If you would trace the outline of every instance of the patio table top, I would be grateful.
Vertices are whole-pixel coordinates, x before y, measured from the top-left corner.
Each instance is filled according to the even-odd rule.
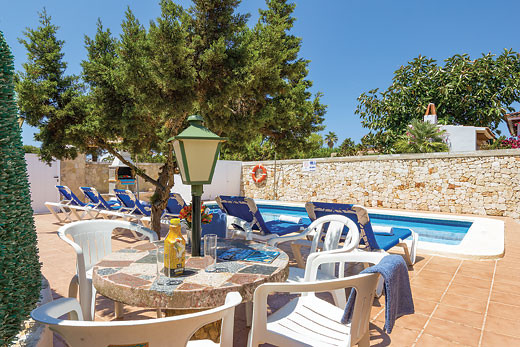
[[[248,261],[219,261],[217,264],[218,272],[205,272],[208,259],[203,257],[190,257],[188,246],[187,251],[185,273],[165,282],[163,277],[158,282],[156,248],[154,244],[148,243],[128,248],[124,248],[105,257],[93,267],[93,284],[99,293],[115,301],[134,306],[153,308],[176,309],[205,309],[214,307],[224,304],[226,293],[238,290],[245,302],[252,301],[255,288],[264,282],[283,282],[287,279],[289,270],[289,257],[280,249],[256,242],[242,240],[218,239],[218,249],[238,248],[280,252],[278,256],[270,263],[263,263]]]

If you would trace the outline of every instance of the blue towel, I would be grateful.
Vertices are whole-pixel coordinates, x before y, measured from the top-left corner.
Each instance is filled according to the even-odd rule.
[[[401,316],[414,313],[414,305],[410,285],[407,266],[403,258],[399,255],[387,255],[377,264],[371,267],[365,269],[360,273],[378,273],[382,275],[384,280],[385,296],[385,324],[384,328],[389,335],[393,328],[396,319]],[[342,323],[346,324],[350,322],[352,316],[356,293],[353,289],[348,300],[342,320]]]

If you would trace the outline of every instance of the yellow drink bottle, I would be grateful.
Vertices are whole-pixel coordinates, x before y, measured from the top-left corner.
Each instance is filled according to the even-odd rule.
[[[168,234],[164,241],[164,265],[166,273],[165,275],[169,277],[180,275],[184,272],[185,264],[185,254],[186,242],[182,235],[181,230],[180,219],[176,218],[171,220]]]

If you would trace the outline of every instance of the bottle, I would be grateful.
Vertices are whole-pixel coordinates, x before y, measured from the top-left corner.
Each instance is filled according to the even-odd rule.
[[[167,277],[171,277],[180,275],[184,272],[185,264],[185,255],[186,243],[181,233],[180,219],[176,218],[171,220],[168,234],[164,241],[164,260],[165,274]]]

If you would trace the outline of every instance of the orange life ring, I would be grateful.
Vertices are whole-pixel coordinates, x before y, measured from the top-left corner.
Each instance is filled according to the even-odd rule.
[[[259,183],[266,179],[267,175],[267,172],[264,166],[260,164],[257,164],[252,170],[251,175],[252,173],[252,178],[254,182]],[[257,176],[257,172],[260,168],[262,170],[262,174],[258,177]]]

